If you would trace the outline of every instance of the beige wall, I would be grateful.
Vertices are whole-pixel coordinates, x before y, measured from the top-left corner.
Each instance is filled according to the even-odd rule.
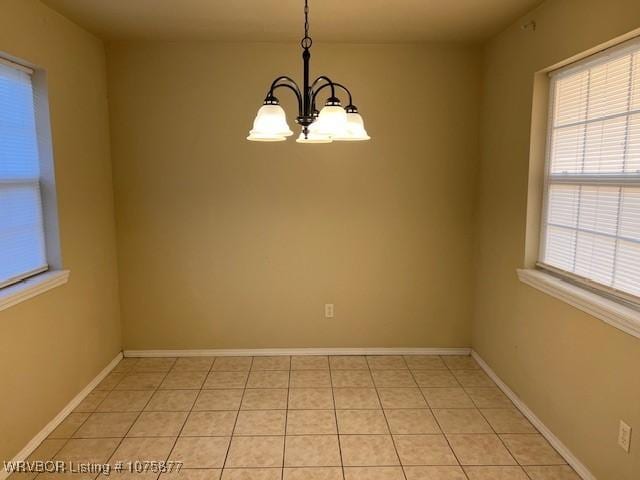
[[[0,51],[31,62],[47,71],[58,196],[63,266],[71,270],[69,283],[28,301],[0,312],[0,461],[10,459],[84,387],[119,352],[121,337],[117,288],[115,245],[104,52],[102,43],[53,11],[32,0],[0,0]]]
[[[279,74],[301,75],[300,49],[296,44],[116,43],[108,48],[109,81],[124,342],[127,349],[218,348],[263,347],[468,346],[470,341],[473,185],[478,146],[479,56],[475,50],[448,46],[355,46],[318,44],[313,50],[312,72],[329,74],[351,87],[373,140],[367,143],[322,145],[257,144],[244,139],[271,80]],[[290,94],[281,93],[292,126],[295,114]],[[335,319],[323,319],[324,303],[335,303]]]
[[[484,73],[482,156],[479,179],[477,283],[473,346],[498,374],[566,445],[602,480],[636,480],[640,469],[640,445],[637,438],[633,441],[632,454],[627,454],[616,445],[618,419],[624,419],[640,433],[640,341],[562,302],[518,282],[515,270],[524,263],[526,205],[533,78],[535,72],[640,27],[640,3],[636,0],[554,0],[547,3],[491,41],[486,47]],[[520,26],[533,18],[538,24],[535,32],[521,30]]]

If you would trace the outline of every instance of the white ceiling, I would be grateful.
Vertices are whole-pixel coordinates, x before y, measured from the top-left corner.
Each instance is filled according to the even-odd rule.
[[[303,0],[41,0],[80,25],[105,39],[256,41],[272,42],[297,40],[302,36]],[[311,33],[316,41],[370,43],[438,41],[473,42],[485,40],[539,4],[542,0],[310,0],[311,16]]]

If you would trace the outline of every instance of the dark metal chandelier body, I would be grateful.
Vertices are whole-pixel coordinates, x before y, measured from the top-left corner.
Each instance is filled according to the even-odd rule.
[[[328,77],[323,75],[310,82],[310,66],[312,39],[309,35],[309,24],[308,17],[309,11],[308,0],[305,0],[304,13],[305,18],[304,29],[304,36],[301,41],[303,65],[303,84],[302,88],[289,76],[279,76],[272,83],[265,98],[263,105],[258,112],[248,139],[254,141],[282,141],[294,133],[288,127],[285,114],[275,94],[278,89],[286,89],[292,91],[296,96],[298,108],[297,122],[301,127],[301,133],[296,142],[303,143],[329,143],[333,141],[349,141],[366,140],[370,138],[365,131],[362,118],[353,102],[351,92],[343,85],[333,81]],[[329,95],[321,111],[316,108],[317,97],[323,91]],[[336,94],[340,89],[348,95],[348,105],[343,108]]]

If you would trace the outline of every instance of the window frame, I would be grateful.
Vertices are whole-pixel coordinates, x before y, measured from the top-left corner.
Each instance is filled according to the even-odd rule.
[[[640,36],[636,36],[599,52],[574,61],[567,65],[546,72],[548,84],[547,92],[548,98],[547,107],[542,188],[542,202],[539,221],[539,233],[537,253],[535,261],[536,268],[565,281],[635,310],[640,311],[640,297],[605,285],[590,279],[542,262],[546,247],[549,207],[548,203],[550,188],[554,182],[550,181],[551,158],[554,124],[555,98],[557,81],[576,72],[588,69],[594,66],[622,56],[628,53],[640,50]],[[609,185],[619,186],[622,182],[610,182],[616,175],[594,175],[591,182],[585,182],[596,186]],[[628,183],[632,186],[640,188],[640,173],[636,182]],[[596,177],[602,177],[603,181],[597,181]],[[631,111],[626,113],[627,116],[632,115]]]
[[[13,68],[30,73],[34,100],[34,110],[40,172],[38,180],[42,206],[42,220],[44,232],[45,256],[47,267],[21,276],[11,283],[3,284],[0,288],[0,311],[61,285],[67,283],[71,271],[63,269],[60,242],[60,232],[54,161],[52,141],[47,78],[47,71],[32,64],[0,51],[0,62]]]

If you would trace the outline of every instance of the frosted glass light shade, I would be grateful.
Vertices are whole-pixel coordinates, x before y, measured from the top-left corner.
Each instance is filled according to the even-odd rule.
[[[319,114],[317,122],[318,122],[318,133],[325,134],[331,136],[338,136],[343,132],[347,125],[347,113],[340,105],[329,105],[324,107],[323,107]]]
[[[360,114],[355,112],[345,114],[347,117],[346,126],[342,133],[334,137],[334,140],[345,141],[358,141],[369,140],[370,138],[365,129],[363,120]]]
[[[259,109],[253,124],[253,128],[247,138],[248,140],[257,141],[281,141],[293,134],[286,121],[286,115],[284,109],[278,105],[268,104],[263,106]]]
[[[277,142],[286,140],[286,136],[277,136],[265,134],[256,134],[251,131],[249,136],[247,136],[247,140],[253,141],[266,142]]]

